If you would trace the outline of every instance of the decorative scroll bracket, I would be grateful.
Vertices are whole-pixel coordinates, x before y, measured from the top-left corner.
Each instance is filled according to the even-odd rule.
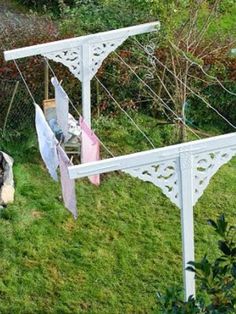
[[[191,295],[195,296],[195,283],[194,274],[186,270],[189,261],[194,261],[194,230],[193,207],[208,185],[212,176],[216,173],[218,169],[236,155],[236,133],[229,134],[191,142],[147,151],[108,159],[92,163],[69,167],[69,171],[70,177],[74,179],[97,174],[120,170],[125,172],[144,181],[150,182],[159,187],[166,196],[176,205],[181,209],[182,246],[183,250],[183,272],[185,292],[185,301]]]
[[[49,59],[64,65],[69,69],[72,74],[82,82],[82,100],[83,116],[88,125],[91,126],[91,91],[90,82],[100,67],[104,59],[130,36],[157,31],[160,27],[160,22],[153,22],[119,29],[75,38],[62,40],[45,44],[37,45],[3,52],[6,61],[30,56],[41,55]]]
[[[72,74],[82,82],[87,80],[91,80],[95,75],[102,64],[104,60],[110,53],[118,48],[129,36],[123,36],[122,38],[118,38],[113,40],[107,41],[91,44],[81,44],[83,45],[72,49],[67,49],[55,52],[45,53],[41,55],[45,57],[54,61],[62,64],[68,68]],[[86,47],[86,55],[83,56],[83,51]]]

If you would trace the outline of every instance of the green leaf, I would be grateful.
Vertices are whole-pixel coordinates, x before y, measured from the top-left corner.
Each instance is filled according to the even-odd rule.
[[[236,263],[233,263],[231,271],[232,276],[236,279]]]
[[[228,246],[225,241],[219,241],[218,244],[219,249],[226,255],[228,256],[231,255],[231,251],[229,247]]]
[[[232,257],[236,257],[236,247],[231,250],[231,255]]]
[[[227,226],[228,224],[225,220],[225,218],[224,214],[221,214],[219,218],[217,220],[217,230],[216,230],[220,235],[224,237],[227,230]]]
[[[216,229],[217,229],[217,225],[215,221],[211,219],[209,219],[208,218],[207,223]]]
[[[189,266],[185,268],[187,269],[185,270],[192,272],[196,272],[195,268],[190,266]]]

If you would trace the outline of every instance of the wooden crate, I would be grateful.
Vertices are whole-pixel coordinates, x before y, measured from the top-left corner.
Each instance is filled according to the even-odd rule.
[[[44,113],[46,113],[46,110],[50,108],[55,108],[56,106],[55,99],[46,99],[48,100],[43,100],[43,105]]]

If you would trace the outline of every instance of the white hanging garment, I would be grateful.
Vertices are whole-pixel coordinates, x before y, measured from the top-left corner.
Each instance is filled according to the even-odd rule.
[[[78,121],[69,113],[68,116],[68,136],[69,138],[74,137],[78,138],[78,140],[81,136],[81,129]]]
[[[56,181],[58,180],[57,173],[58,163],[59,165],[58,160],[56,146],[59,143],[56,139],[54,134],[49,126],[41,109],[36,103],[35,106],[35,120],[36,128],[38,139],[39,147],[41,155],[42,158],[52,178]]]
[[[57,147],[58,156],[60,171],[60,175],[62,191],[63,199],[65,207],[71,212],[75,219],[77,219],[77,211],[76,200],[75,185],[75,181],[74,179],[70,179],[68,169],[68,167],[73,165],[69,159],[65,152],[59,144]]]
[[[65,137],[65,141],[69,140],[68,139],[68,122],[69,104],[69,100],[68,96],[55,76],[51,80],[51,81],[54,87],[55,92],[56,110],[57,122],[63,133]]]

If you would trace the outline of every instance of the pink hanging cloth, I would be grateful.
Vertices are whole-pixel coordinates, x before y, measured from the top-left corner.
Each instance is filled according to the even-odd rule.
[[[82,117],[80,117],[81,137],[82,144],[81,147],[81,161],[82,163],[86,163],[100,160],[100,143],[98,138],[86,123]],[[96,186],[100,185],[100,175],[94,175],[89,177],[90,182]]]
[[[70,179],[68,171],[68,166],[71,166],[72,164],[65,152],[59,144],[57,147],[57,149],[60,171],[61,182],[63,199],[65,207],[71,212],[75,219],[77,219],[78,214],[77,213],[76,199],[75,186],[75,180],[71,179]]]

